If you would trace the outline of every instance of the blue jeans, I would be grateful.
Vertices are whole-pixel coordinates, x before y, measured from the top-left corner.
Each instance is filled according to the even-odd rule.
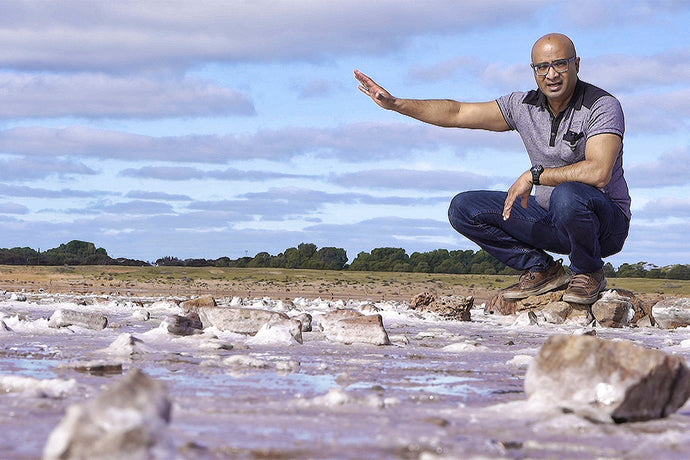
[[[501,216],[507,192],[493,191],[468,191],[456,195],[451,202],[448,213],[452,227],[508,266],[518,270],[534,269],[541,272],[553,264],[553,259],[546,251],[569,255],[572,273],[590,273],[600,270],[603,266],[602,258],[620,252],[629,231],[629,221],[617,204],[597,188],[577,182],[567,182],[555,187],[551,196],[548,211],[542,208],[532,195],[527,209],[522,208],[519,198],[513,207],[510,218],[505,222]]]

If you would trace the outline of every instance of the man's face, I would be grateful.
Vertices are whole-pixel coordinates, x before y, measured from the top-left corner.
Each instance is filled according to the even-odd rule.
[[[549,101],[558,104],[569,100],[573,93],[577,82],[577,74],[579,70],[579,58],[576,58],[568,63],[568,70],[562,73],[557,72],[553,66],[549,67],[546,75],[542,76],[535,74],[535,79],[539,89],[543,92]],[[558,40],[549,40],[537,44],[533,50],[532,57],[532,65],[545,64],[549,64],[559,60],[567,60],[575,57],[572,49],[567,43],[563,43]]]

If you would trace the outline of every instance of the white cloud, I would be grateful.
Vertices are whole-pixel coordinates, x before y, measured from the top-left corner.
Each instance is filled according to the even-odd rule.
[[[511,179],[494,176],[486,176],[464,171],[433,170],[391,169],[374,169],[370,170],[337,174],[333,174],[328,178],[332,182],[344,186],[364,187],[373,189],[382,188],[420,190],[447,190],[454,191],[474,189],[486,189]]]
[[[208,115],[255,115],[255,108],[248,96],[232,89],[221,87],[211,82],[188,78],[157,78],[109,76],[104,74],[44,74],[26,73],[12,74],[5,72],[0,74],[0,119],[71,117],[100,118],[161,118]]]
[[[661,188],[669,186],[690,185],[690,148],[683,147],[676,150],[663,154],[652,162],[633,164],[625,167],[626,178],[630,187],[653,188]]]
[[[0,171],[2,171],[2,180],[5,182],[12,182],[41,179],[53,176],[64,178],[76,176],[92,176],[98,174],[98,172],[82,163],[77,162],[70,159],[48,158],[37,159],[33,158],[16,158],[0,160]],[[3,135],[0,130],[0,137]]]
[[[195,179],[212,179],[226,181],[263,181],[277,179],[297,179],[314,178],[314,176],[299,174],[295,174],[275,172],[264,170],[241,170],[234,168],[229,168],[222,170],[203,170],[198,168],[177,166],[148,166],[139,168],[127,168],[118,174],[122,176],[164,180],[171,181],[185,181]]]
[[[28,214],[29,210],[26,206],[16,203],[8,202],[0,203],[0,214]]]
[[[483,132],[446,129],[410,122],[380,123],[349,124],[331,128],[292,127],[281,129],[266,129],[243,135],[191,135],[158,137],[92,128],[87,126],[75,126],[64,128],[52,128],[39,126],[11,128],[0,132],[0,151],[8,154],[45,156],[64,155],[79,157],[137,160],[153,160],[177,162],[222,163],[237,159],[266,159],[276,161],[284,161],[297,156],[310,153],[347,162],[359,162],[380,159],[399,159],[420,151],[431,151],[444,147],[455,148],[458,155],[463,155],[468,149],[503,148],[520,148],[517,136]]]
[[[645,204],[642,208],[635,213],[636,218],[652,220],[662,220],[666,221],[670,219],[682,219],[687,220],[690,225],[690,198],[666,198],[659,198],[651,200]]]
[[[199,1],[191,3],[183,0],[159,2],[150,0],[133,2],[64,1],[60,3],[28,1],[5,6],[0,24],[0,66],[12,68],[29,69],[129,71],[144,68],[184,68],[205,61],[256,61],[294,59],[317,59],[350,53],[382,53],[401,47],[413,36],[423,34],[446,34],[474,29],[489,24],[493,27],[528,20],[536,14],[535,1],[524,0],[508,2],[488,0],[482,2],[438,0],[419,2],[340,0],[325,2],[309,0],[279,2],[268,0],[247,2]]]
[[[56,190],[26,186],[0,184],[0,196],[7,196],[31,198],[41,198],[66,199],[75,198],[91,198],[113,194],[114,193],[101,190],[86,190],[88,191],[69,189],[62,189]]]

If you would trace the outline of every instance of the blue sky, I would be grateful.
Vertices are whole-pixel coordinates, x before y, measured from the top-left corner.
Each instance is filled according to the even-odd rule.
[[[436,128],[380,109],[357,90],[352,70],[361,69],[397,96],[482,101],[536,87],[528,64],[532,42],[548,32],[562,32],[572,37],[581,60],[580,78],[605,89],[621,99],[626,117],[624,167],[631,190],[633,217],[630,234],[623,252],[606,260],[616,265],[641,261],[662,265],[690,262],[690,33],[690,2],[684,1],[304,1],[78,2],[3,2],[0,29],[0,247],[52,248],[76,238],[106,248],[111,256],[153,261],[160,257],[240,257],[266,251],[275,254],[302,242],[345,248],[351,260],[361,251],[388,246],[405,248],[408,253],[438,249],[479,249],[451,229],[446,217],[448,201],[459,191],[478,188],[505,189],[530,165],[518,134]]]

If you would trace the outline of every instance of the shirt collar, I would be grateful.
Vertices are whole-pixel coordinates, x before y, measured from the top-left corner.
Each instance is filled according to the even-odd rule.
[[[537,90],[528,92],[523,101],[524,104],[528,104],[544,108],[549,109],[547,98],[541,90],[537,88]],[[572,97],[567,107],[571,106],[576,110],[580,110],[583,104],[584,92],[584,83],[578,78]]]

